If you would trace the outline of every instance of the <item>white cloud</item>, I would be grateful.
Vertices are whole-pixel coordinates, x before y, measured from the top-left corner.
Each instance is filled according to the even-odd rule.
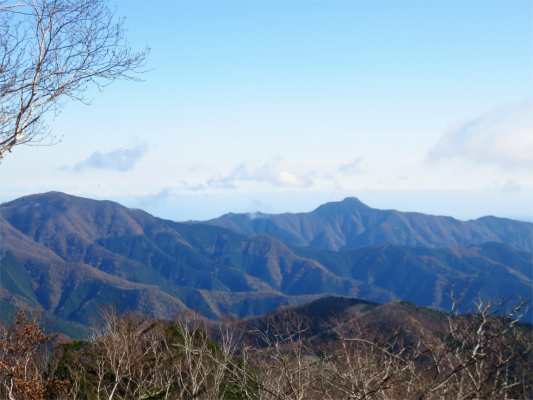
[[[148,148],[145,142],[131,149],[122,148],[116,149],[106,153],[94,152],[85,160],[78,163],[72,166],[65,166],[59,169],[62,171],[67,171],[80,172],[87,169],[95,169],[116,170],[122,172],[130,171],[134,168],[136,163],[142,159]]]
[[[233,173],[228,176],[224,177],[220,174],[216,174],[206,182],[206,186],[213,188],[220,189],[236,189],[236,187],[234,183],[236,179],[233,175]]]
[[[306,177],[300,177],[292,174],[286,171],[281,171],[275,173],[271,175],[270,180],[271,183],[276,186],[306,187],[311,186],[311,181]]]
[[[357,157],[351,162],[343,162],[341,166],[339,166],[338,171],[344,174],[348,175],[352,175],[361,173],[361,164],[362,160],[361,157]]]
[[[449,129],[443,134],[439,142],[429,153],[429,161],[451,158],[462,158],[482,163],[495,164],[505,167],[524,167],[529,168],[533,166],[533,99],[529,98],[518,103],[501,106],[486,113]]]
[[[278,162],[266,163],[260,166],[251,169],[244,163],[235,168],[227,177],[220,174],[216,174],[206,182],[207,186],[222,189],[235,189],[238,182],[247,182],[264,183],[279,187],[284,187],[303,188],[312,186],[313,183],[308,175],[297,175],[279,167]]]

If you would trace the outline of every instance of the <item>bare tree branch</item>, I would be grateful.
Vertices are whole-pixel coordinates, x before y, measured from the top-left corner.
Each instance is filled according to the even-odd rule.
[[[84,94],[91,86],[100,90],[118,79],[138,80],[149,49],[139,52],[133,52],[125,38],[124,19],[117,19],[106,5],[107,0],[36,0],[20,1],[0,0],[0,160],[18,144],[49,144],[55,142],[43,119],[49,112],[57,115],[68,99],[89,103]]]

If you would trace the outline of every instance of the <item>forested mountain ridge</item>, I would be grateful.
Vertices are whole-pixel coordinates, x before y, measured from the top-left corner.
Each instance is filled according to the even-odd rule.
[[[451,217],[428,215],[420,213],[373,209],[354,198],[347,198],[342,201],[329,203],[322,205],[312,212],[302,213],[266,214],[262,213],[244,214],[229,214],[201,223],[224,227],[246,235],[265,233],[275,236],[287,243],[302,246],[309,246],[332,250],[350,250],[370,244],[391,244],[430,247],[440,247],[456,244],[479,244],[487,242],[501,242],[521,250],[531,252],[533,248],[533,224],[531,223],[490,216],[468,221],[461,221]]]
[[[474,279],[472,294],[481,289],[486,297],[505,297],[516,293],[528,297],[533,287],[532,255],[501,243],[455,245],[439,248],[401,246],[390,244],[373,244],[346,251],[335,251],[290,245],[273,236],[264,234],[246,236],[221,227],[192,223],[180,223],[156,218],[141,210],[130,209],[109,201],[97,201],[54,192],[24,197],[0,206],[0,299],[4,313],[19,306],[42,309],[59,320],[81,325],[87,324],[100,304],[114,302],[123,307],[150,313],[159,318],[169,318],[178,310],[194,308],[213,320],[224,313],[242,317],[258,315],[282,305],[301,304],[325,295],[343,295],[381,303],[398,299],[411,301],[422,306],[448,307],[446,293],[452,284],[463,286]]]

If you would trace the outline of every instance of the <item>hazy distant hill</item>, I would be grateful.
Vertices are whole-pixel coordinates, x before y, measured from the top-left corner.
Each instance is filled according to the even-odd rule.
[[[245,235],[211,225],[177,223],[156,218],[143,211],[130,209],[109,201],[96,201],[54,192],[26,197],[0,205],[0,300],[3,313],[18,307],[41,308],[64,323],[85,325],[89,322],[99,304],[115,302],[120,306],[152,313],[155,317],[168,318],[176,311],[187,307],[200,310],[211,319],[223,314],[232,314],[240,317],[258,315],[282,305],[300,304],[328,294],[356,297],[377,302],[385,302],[397,299],[408,300],[421,305],[447,306],[445,294],[451,284],[465,285],[475,276],[474,289],[482,289],[484,295],[492,297],[509,296],[516,292],[526,297],[531,294],[533,277],[531,253],[520,251],[501,243],[485,243],[481,245],[455,245],[438,249],[389,245],[372,245],[341,252],[289,245],[271,235]]]
[[[248,235],[266,233],[274,236],[290,244],[333,250],[349,250],[372,244],[390,244],[431,247],[440,247],[455,244],[478,244],[488,242],[502,242],[521,250],[531,252],[533,248],[533,223],[517,221],[493,217],[485,217],[470,221],[460,221],[451,217],[437,216],[411,212],[401,212],[394,210],[381,210],[370,208],[355,198],[347,198],[343,201],[327,203],[308,213],[265,214],[261,213],[247,214],[228,214],[202,223],[228,228],[236,232]]]

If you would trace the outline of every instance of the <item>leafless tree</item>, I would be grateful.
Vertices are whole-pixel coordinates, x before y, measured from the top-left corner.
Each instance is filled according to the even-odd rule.
[[[447,325],[438,338],[432,333],[421,331],[420,340],[425,355],[430,360],[424,373],[426,379],[417,398],[456,398],[460,399],[481,398],[530,398],[533,394],[533,381],[531,359],[533,347],[533,336],[530,330],[517,327],[520,319],[524,314],[527,303],[524,299],[512,304],[507,300],[500,301],[494,300],[483,301],[480,297],[474,301],[475,311],[460,316],[458,309],[462,301],[461,296],[454,298],[452,292],[453,309],[447,318]]]
[[[171,342],[173,356],[174,360],[172,366],[177,383],[178,398],[195,398],[209,400],[220,400],[224,398],[226,392],[233,381],[231,370],[236,349],[240,339],[240,332],[233,328],[231,321],[221,321],[214,333],[219,341],[211,341],[208,335],[208,328],[204,320],[192,311],[187,310],[177,314],[174,323],[178,333]]]
[[[211,359],[209,354],[207,333],[202,319],[192,311],[187,310],[177,314],[175,319],[178,329],[178,338],[171,343],[173,350],[179,354],[179,358],[175,360],[174,365],[175,375],[179,392],[179,398],[198,398],[207,388],[212,369]]]
[[[160,384],[160,371],[165,367],[161,331],[156,329],[157,324],[148,317],[132,312],[119,313],[116,307],[108,306],[100,310],[100,324],[91,341],[92,347],[90,353],[91,363],[96,375],[93,388],[98,397],[103,397],[111,400],[116,398],[123,399],[146,399],[164,392],[164,388]]]
[[[299,400],[312,398],[313,384],[317,381],[318,373],[318,359],[306,341],[306,335],[311,327],[309,319],[289,309],[283,311],[278,315],[267,318],[265,326],[259,326],[251,332],[257,339],[257,344],[249,359],[252,367],[257,375],[260,399]]]
[[[137,80],[149,51],[133,52],[125,38],[124,19],[117,19],[106,4],[107,0],[0,0],[0,160],[18,144],[44,144],[55,141],[42,118],[49,113],[57,114],[69,99],[86,103],[90,100],[83,96],[87,89],[95,86],[100,90],[117,79]]]
[[[324,398],[336,399],[340,398],[357,399],[381,399],[412,398],[411,393],[414,384],[417,380],[416,371],[417,352],[406,345],[403,339],[401,330],[392,331],[387,334],[374,330],[362,328],[356,320],[350,320],[343,322],[337,320],[332,323],[332,331],[337,335],[336,340],[327,347],[323,358],[321,371],[322,391]]]

